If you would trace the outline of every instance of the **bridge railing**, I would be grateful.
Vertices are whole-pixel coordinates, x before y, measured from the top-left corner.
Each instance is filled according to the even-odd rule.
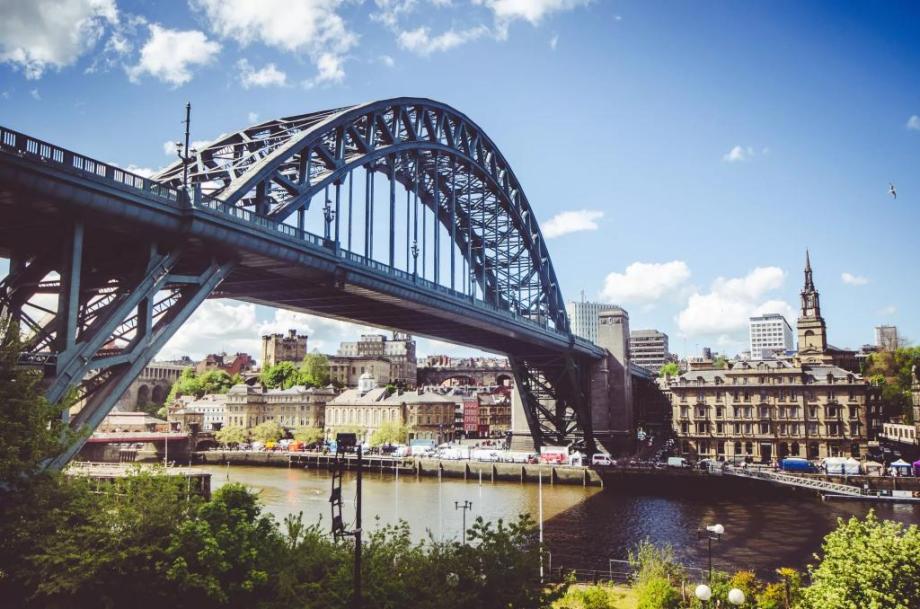
[[[110,164],[104,163],[10,129],[0,126],[0,149],[12,152],[21,156],[33,157],[47,163],[54,163],[78,172],[83,176],[112,183],[155,196],[167,202],[176,203],[178,195],[177,191],[152,180]]]

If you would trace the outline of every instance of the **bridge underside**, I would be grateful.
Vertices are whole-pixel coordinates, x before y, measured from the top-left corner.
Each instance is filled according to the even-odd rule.
[[[341,254],[331,243],[313,245],[238,229],[233,223],[190,207],[156,205],[115,188],[0,155],[0,256],[11,259],[10,275],[0,283],[0,313],[17,320],[30,338],[21,362],[44,368],[48,399],[59,402],[76,389],[72,426],[94,429],[141,371],[205,298],[229,298],[408,332],[508,355],[526,402],[528,424],[536,444],[581,442],[593,451],[585,373],[593,354],[574,350],[571,335],[545,332],[528,320],[516,318],[473,299],[440,292],[413,278],[378,273]],[[77,444],[56,463],[62,466],[80,449]]]

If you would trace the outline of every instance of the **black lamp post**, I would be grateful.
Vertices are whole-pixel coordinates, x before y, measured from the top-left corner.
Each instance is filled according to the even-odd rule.
[[[708,580],[711,585],[712,580],[712,541],[720,541],[724,533],[724,525],[718,524],[705,526],[705,529],[698,529],[698,539],[706,539],[708,548]]]

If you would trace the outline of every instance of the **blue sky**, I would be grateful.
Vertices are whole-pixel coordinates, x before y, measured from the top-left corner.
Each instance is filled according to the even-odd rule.
[[[706,346],[733,353],[745,347],[745,317],[755,312],[782,311],[794,325],[806,246],[810,249],[832,344],[855,347],[873,340],[873,325],[894,322],[907,337],[920,341],[918,272],[914,268],[920,208],[920,9],[916,3],[688,2],[619,2],[567,0],[276,0],[259,0],[169,2],[101,0],[14,0],[0,4],[0,120],[1,124],[108,161],[154,171],[170,162],[163,143],[179,138],[184,101],[193,103],[193,139],[206,140],[258,120],[400,95],[427,96],[453,105],[484,127],[511,163],[551,240],[550,251],[566,297],[609,300],[628,308],[633,328],[656,327],[671,335],[672,350],[685,355]],[[331,322],[232,303],[210,303],[169,346],[168,353],[255,349],[257,332],[298,324],[312,333],[315,346],[327,350],[356,330]],[[422,352],[447,350],[443,345],[423,343]],[[897,185],[897,200],[887,194],[889,181]]]

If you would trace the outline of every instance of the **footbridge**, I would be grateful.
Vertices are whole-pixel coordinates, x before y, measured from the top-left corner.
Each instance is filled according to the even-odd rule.
[[[421,98],[398,98],[277,119],[249,127],[182,154],[184,158],[150,179],[8,128],[0,126],[0,256],[11,258],[10,273],[0,284],[0,313],[18,322],[27,339],[19,362],[43,369],[48,400],[76,399],[70,425],[95,429],[137,375],[206,298],[229,298],[383,327],[481,348],[508,356],[535,444],[581,442],[589,452],[611,428],[615,408],[591,371],[607,352],[571,333],[560,285],[533,209],[507,160],[484,131],[464,114],[444,104]],[[79,450],[77,444],[54,464],[60,467]]]

